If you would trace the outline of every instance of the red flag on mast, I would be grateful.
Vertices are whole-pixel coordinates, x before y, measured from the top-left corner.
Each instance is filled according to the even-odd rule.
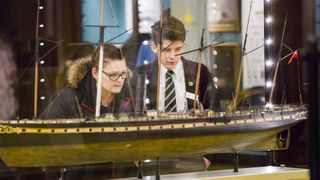
[[[289,61],[288,60],[288,64],[292,63],[294,59],[298,59],[299,57],[297,49],[296,51],[294,51]]]

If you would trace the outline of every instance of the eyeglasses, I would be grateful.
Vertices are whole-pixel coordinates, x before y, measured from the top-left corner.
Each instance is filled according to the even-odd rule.
[[[119,79],[120,76],[124,81],[128,76],[129,75],[128,71],[121,72],[120,74],[118,73],[112,73],[110,74],[104,71],[101,71],[106,75],[113,81],[115,81]]]

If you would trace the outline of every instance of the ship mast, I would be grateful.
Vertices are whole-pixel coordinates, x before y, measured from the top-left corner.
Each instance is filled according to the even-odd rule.
[[[40,65],[39,67],[39,64],[40,60],[47,56],[49,54],[56,48],[60,45],[61,45],[64,40],[62,39],[58,41],[54,40],[47,39],[39,36],[39,29],[40,25],[39,20],[40,12],[43,8],[44,7],[40,6],[40,0],[37,0],[37,4],[36,19],[36,23],[35,42],[35,52],[34,57],[35,55],[34,74],[34,95],[33,114],[33,119],[37,119],[38,115],[38,106],[39,86],[39,68],[43,74],[44,75],[45,75],[45,71],[44,71],[42,66]],[[44,54],[40,56],[39,53],[39,43],[41,47],[41,45],[40,41],[45,41],[50,43],[54,43],[55,45],[47,50]]]
[[[156,108],[158,112],[160,109],[159,97],[160,93],[160,76],[161,60],[162,48],[162,44],[163,38],[162,40],[163,24],[163,0],[160,0],[160,28],[160,32],[159,47],[157,55],[158,58],[157,59],[158,66],[157,75],[157,85],[156,104]],[[156,45],[157,47],[157,44]]]
[[[252,0],[251,0],[250,5],[248,18],[247,23],[245,35],[245,37],[242,50],[242,56],[240,62],[240,67],[237,81],[235,95],[234,94],[233,105],[232,110],[235,110],[237,105],[237,99],[239,95],[239,92],[241,79],[243,68],[243,59],[246,52],[246,45],[248,34],[249,23],[250,21],[252,6]]]
[[[284,38],[286,29],[287,21],[287,17],[286,15],[283,27],[283,29],[280,44],[280,46],[277,57],[278,60],[276,66],[272,82],[272,85],[270,94],[268,102],[270,106],[271,104],[272,106],[272,101],[276,84],[276,80],[278,73],[280,65],[280,63],[288,57],[292,55],[294,55],[294,53],[299,53],[297,52],[301,50],[301,48],[294,50],[284,43]],[[303,104],[303,100],[301,92],[301,83],[300,72],[299,61],[298,64],[298,85],[299,101],[301,106]],[[281,54],[283,47],[283,46],[292,52],[290,52],[290,53],[285,56],[281,58]]]
[[[284,58],[280,59],[281,58],[281,54],[284,43],[284,37],[286,29],[287,19],[287,18],[286,16],[284,23],[282,33],[280,44],[279,50],[278,53],[278,59],[272,82],[272,86],[270,94],[268,103],[269,103],[270,106],[272,103],[272,101],[274,93],[276,78],[278,73],[279,67],[281,61],[285,59]]]
[[[36,119],[37,119],[38,109],[38,92],[39,82],[38,83],[39,74],[38,76],[39,70],[39,45],[38,47],[39,41],[39,29],[38,31],[39,23],[39,16],[40,4],[40,0],[37,0],[37,5],[36,22],[36,26],[35,43],[35,57],[34,74],[34,107],[33,118]]]
[[[193,107],[195,113],[196,111],[199,107],[197,106],[199,106],[198,99],[198,93],[199,89],[200,77],[202,61],[202,53],[204,49],[203,47],[204,35],[205,30],[203,27],[202,32],[200,43],[200,49],[199,47],[197,62],[198,62],[197,67],[197,74],[196,78],[195,93],[194,102]]]
[[[99,48],[99,53],[98,72],[97,92],[96,99],[95,112],[95,116],[96,118],[100,117],[100,107],[101,101],[102,83],[102,73],[103,69],[104,53],[104,28],[107,27],[118,27],[117,25],[115,26],[111,26],[113,25],[107,26],[103,25],[104,15],[104,0],[100,0],[100,22],[98,28],[99,26],[99,44],[98,42]],[[108,40],[107,43],[117,38],[131,30],[125,30],[127,31],[123,32],[116,36]],[[109,1],[109,5],[113,14],[114,12],[113,7],[110,0]],[[117,24],[119,23],[117,22],[116,22]]]
[[[98,72],[98,76],[97,91],[96,100],[95,113],[95,117],[100,117],[100,109],[101,99],[102,81],[102,77],[103,61],[104,53],[103,49],[104,33],[103,18],[104,4],[104,0],[100,0],[100,22],[99,27],[100,32],[99,43],[100,43],[99,48],[99,55]]]

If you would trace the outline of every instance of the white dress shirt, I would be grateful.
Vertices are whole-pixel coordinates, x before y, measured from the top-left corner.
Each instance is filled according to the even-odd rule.
[[[172,69],[174,73],[172,77],[174,83],[175,89],[177,108],[177,112],[182,112],[186,110],[187,110],[186,90],[185,83],[184,70],[182,61],[181,60],[177,63],[176,67]],[[160,67],[160,77],[159,102],[159,111],[164,111],[165,99],[165,88],[166,76],[165,76],[168,69],[166,68],[161,64]]]

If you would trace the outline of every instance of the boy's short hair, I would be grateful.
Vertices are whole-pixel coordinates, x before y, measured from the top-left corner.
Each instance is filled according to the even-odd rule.
[[[164,18],[162,24],[162,39],[166,39],[172,41],[180,41],[184,42],[186,37],[186,33],[184,25],[180,20],[172,16],[170,16]],[[160,21],[157,21],[151,26],[152,30],[152,35],[154,43],[157,45],[160,43],[160,37],[161,39],[160,32],[161,32],[160,25]]]

